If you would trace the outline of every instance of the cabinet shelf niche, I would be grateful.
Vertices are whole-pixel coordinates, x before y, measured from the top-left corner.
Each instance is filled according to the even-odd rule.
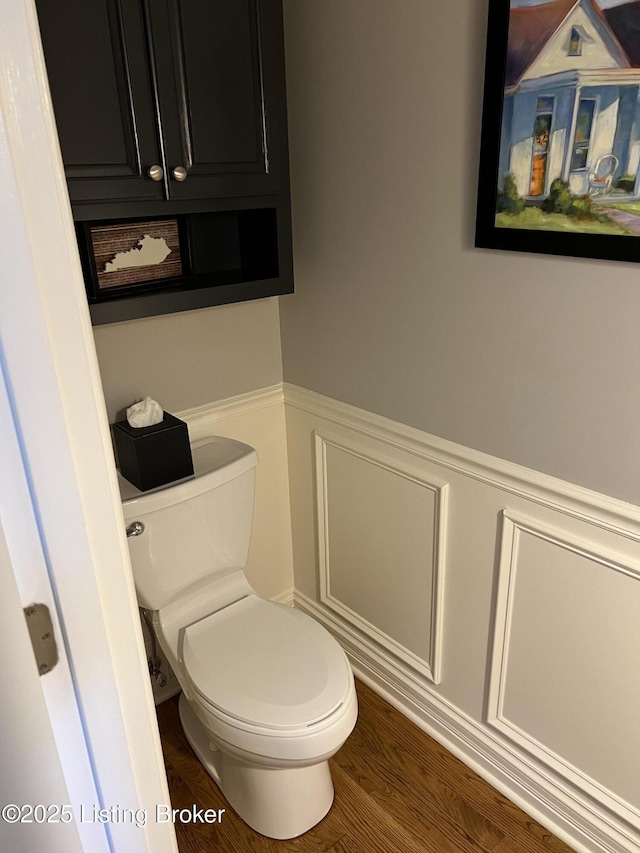
[[[89,222],[78,223],[77,229],[92,320],[96,325],[292,292],[292,277],[289,270],[282,270],[279,260],[277,208],[263,208],[190,214],[139,221],[134,220]],[[146,249],[150,237],[172,245],[173,249],[161,263],[151,266],[136,266],[130,272],[118,270],[117,279],[104,272],[108,263]],[[112,256],[104,247],[105,235],[113,237],[112,246],[123,253]]]

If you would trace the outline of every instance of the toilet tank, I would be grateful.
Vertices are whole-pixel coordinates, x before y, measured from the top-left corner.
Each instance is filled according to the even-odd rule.
[[[127,536],[138,600],[140,606],[153,610],[158,610],[197,588],[246,565],[251,533],[254,498],[256,451],[248,445],[232,439],[216,436],[192,443],[194,476],[190,479],[147,492],[141,492],[118,474],[126,527],[138,521],[144,526],[143,532],[135,536]]]

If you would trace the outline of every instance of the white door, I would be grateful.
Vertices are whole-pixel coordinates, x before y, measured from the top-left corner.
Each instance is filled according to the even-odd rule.
[[[0,365],[0,590],[0,647],[3,651],[3,686],[0,707],[0,751],[2,766],[0,777],[0,849],[18,853],[40,851],[59,853],[108,852],[105,825],[81,821],[81,803],[93,804],[98,801],[65,648],[62,644],[54,600],[21,458],[2,371]],[[39,676],[23,608],[35,603],[45,603],[52,614],[59,661],[52,671]],[[59,755],[57,743],[64,744],[64,753]]]

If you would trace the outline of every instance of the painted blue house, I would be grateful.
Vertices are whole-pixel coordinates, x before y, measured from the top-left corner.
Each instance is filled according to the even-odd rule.
[[[603,201],[612,196],[640,197],[640,1],[602,11],[594,0],[554,0],[540,5],[512,8],[510,17],[499,171],[499,187],[507,174],[513,175],[520,196],[532,201],[545,199],[555,178],[567,181],[573,195],[599,195]]]

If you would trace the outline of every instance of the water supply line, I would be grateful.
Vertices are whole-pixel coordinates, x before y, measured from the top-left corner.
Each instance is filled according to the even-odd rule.
[[[147,660],[150,677],[155,678],[159,688],[164,688],[167,683],[167,678],[161,669],[161,661],[157,651],[156,637],[148,611],[144,608],[140,608],[141,613],[149,634],[151,643],[151,655]]]

